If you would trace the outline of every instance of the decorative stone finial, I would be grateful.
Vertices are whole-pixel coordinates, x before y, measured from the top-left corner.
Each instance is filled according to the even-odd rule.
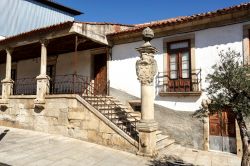
[[[142,33],[143,35],[143,39],[145,42],[144,46],[151,46],[150,41],[154,38],[154,34],[153,30],[148,27],[144,29]]]
[[[142,33],[143,35],[143,40],[146,42],[140,47],[135,49],[140,53],[140,58],[136,63],[136,71],[138,78],[142,85],[151,85],[153,84],[154,76],[156,75],[157,71],[157,64],[155,59],[154,58],[154,53],[158,52],[157,51],[156,48],[151,45],[150,42],[153,38],[154,37],[154,33],[153,30],[148,27],[144,29]]]

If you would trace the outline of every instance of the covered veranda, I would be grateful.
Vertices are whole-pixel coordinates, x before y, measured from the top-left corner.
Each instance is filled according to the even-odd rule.
[[[8,103],[8,100],[11,95],[36,95],[35,103],[44,103],[45,96],[51,94],[94,93],[108,93],[107,65],[107,61],[109,57],[109,45],[104,32],[113,31],[117,25],[108,25],[72,22],[63,23],[35,30],[5,39],[0,41],[0,61],[1,71],[0,75],[2,80],[1,90],[2,94],[1,104]]]

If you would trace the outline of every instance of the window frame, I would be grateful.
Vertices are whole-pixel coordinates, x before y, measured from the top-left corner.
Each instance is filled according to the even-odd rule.
[[[192,74],[191,76],[192,71],[192,67],[191,60],[192,62],[191,49],[191,39],[184,39],[186,40],[181,40],[169,42],[165,43],[167,44],[167,69],[169,77],[170,80],[189,79],[191,80],[192,78]],[[181,56],[181,52],[188,52],[189,56],[189,64],[188,62],[189,68],[189,77],[187,78],[182,78],[182,67]],[[177,55],[176,60],[177,58],[177,77],[176,79],[172,79],[170,75],[171,71],[170,66],[171,65],[170,61],[170,57],[172,53],[176,54]],[[188,47],[175,49],[171,49],[171,44],[182,43],[182,42],[186,42],[188,43]]]

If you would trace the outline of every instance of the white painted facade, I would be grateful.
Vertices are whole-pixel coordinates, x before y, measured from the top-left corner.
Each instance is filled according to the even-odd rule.
[[[205,89],[206,85],[205,79],[208,73],[212,71],[211,66],[218,62],[218,53],[222,50],[226,50],[229,48],[238,52],[243,56],[243,24],[249,24],[249,22],[244,23],[236,24],[226,26],[206,29],[190,33],[190,35],[194,35],[195,43],[195,63],[196,69],[202,69],[202,89]],[[143,44],[143,40],[139,42],[128,43],[126,44],[114,45],[112,49],[112,59],[109,63],[109,73],[110,85],[111,87],[128,93],[137,97],[140,97],[140,85],[136,75],[135,64],[138,59],[139,53],[135,49]],[[201,96],[195,97],[188,96],[184,97],[160,97],[158,94],[158,89],[155,89],[155,103],[174,110],[181,111],[194,111],[200,108],[202,99],[207,97],[203,91]],[[164,52],[164,41],[168,38],[172,38],[176,36],[165,36],[167,37],[156,38],[151,41],[151,44],[157,48],[159,52],[154,56],[158,64],[158,71],[162,72],[166,70],[166,67],[164,65],[164,56],[166,56],[166,52]],[[182,36],[181,34],[177,36]],[[182,34],[187,35],[189,34]]]

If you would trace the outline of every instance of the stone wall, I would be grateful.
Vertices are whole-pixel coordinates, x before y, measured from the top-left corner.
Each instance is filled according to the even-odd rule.
[[[107,119],[101,115],[97,115],[91,106],[85,105],[80,101],[78,100],[76,95],[65,95],[60,97],[52,96],[46,99],[45,110],[34,109],[34,102],[35,97],[12,97],[10,100],[8,109],[1,109],[0,114],[0,125],[19,128],[27,129],[49,133],[53,134],[57,134],[78,139],[92,142],[118,149],[120,149],[132,152],[136,152],[137,150],[136,145],[128,141],[126,137],[119,133],[119,129],[117,129],[111,124],[107,123]]]

